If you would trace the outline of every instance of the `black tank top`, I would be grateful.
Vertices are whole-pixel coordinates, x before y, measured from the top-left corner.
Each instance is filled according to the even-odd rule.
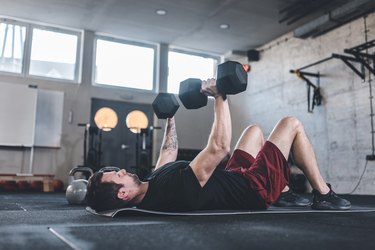
[[[247,179],[239,173],[225,171],[221,169],[216,169],[204,187],[201,187],[195,175],[187,161],[178,161],[166,164],[156,170],[145,180],[149,182],[149,186],[143,201],[136,207],[144,209],[159,211],[185,211],[204,210],[247,209],[257,209],[256,203],[258,199],[250,187]]]

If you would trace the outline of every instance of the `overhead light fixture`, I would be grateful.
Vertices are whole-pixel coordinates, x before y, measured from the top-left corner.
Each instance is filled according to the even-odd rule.
[[[230,25],[228,24],[222,23],[224,24],[220,24],[219,27],[221,29],[229,29],[230,27]]]
[[[167,15],[167,10],[163,9],[158,9],[154,12],[158,15],[163,16]]]

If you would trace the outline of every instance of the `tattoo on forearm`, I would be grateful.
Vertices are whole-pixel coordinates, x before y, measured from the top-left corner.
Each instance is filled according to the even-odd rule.
[[[175,123],[173,120],[168,122],[167,127],[164,138],[162,149],[165,150],[176,150],[178,147],[177,133],[176,132]]]

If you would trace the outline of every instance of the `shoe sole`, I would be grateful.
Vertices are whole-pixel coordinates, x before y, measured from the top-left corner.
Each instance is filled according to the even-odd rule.
[[[283,203],[281,204],[274,204],[274,206],[279,207],[307,207],[311,206],[311,203]]]
[[[351,205],[347,206],[335,207],[336,206],[324,205],[321,204],[319,205],[318,206],[313,204],[311,207],[312,209],[319,210],[349,210],[351,207]]]

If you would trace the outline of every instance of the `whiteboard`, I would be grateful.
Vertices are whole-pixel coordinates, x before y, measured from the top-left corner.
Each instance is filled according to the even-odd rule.
[[[9,146],[32,146],[34,143],[34,134],[36,117],[37,95],[37,89],[30,88],[26,85],[5,83],[0,82],[0,145]]]
[[[0,146],[19,146],[30,147],[34,146],[47,147],[60,147],[61,142],[63,111],[64,93],[59,91],[55,91],[31,88],[25,85],[10,83],[4,83],[0,82]]]
[[[35,132],[35,141],[34,145],[44,147],[60,147],[62,130],[63,108],[64,94],[63,92],[47,90],[38,89],[37,94],[37,100]]]

